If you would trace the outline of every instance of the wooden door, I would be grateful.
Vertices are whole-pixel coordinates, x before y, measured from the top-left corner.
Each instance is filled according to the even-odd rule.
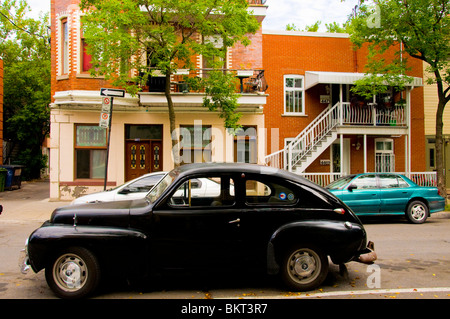
[[[151,172],[163,171],[162,170],[162,142],[160,141],[152,141],[151,144],[151,153],[150,157],[151,165]]]
[[[147,173],[151,173],[151,169],[150,158],[151,160],[150,151],[150,142],[132,141],[126,141],[126,158],[125,162],[126,170],[125,168],[126,176],[126,181],[139,177]]]

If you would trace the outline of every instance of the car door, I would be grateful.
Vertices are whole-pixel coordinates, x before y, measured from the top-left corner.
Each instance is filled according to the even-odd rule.
[[[385,214],[401,214],[405,213],[406,206],[411,196],[413,191],[409,184],[405,182],[402,178],[394,174],[379,174],[380,196],[380,213]]]
[[[246,252],[242,257],[240,261],[242,266],[247,267],[265,266],[267,262],[267,246],[274,232],[285,223],[287,223],[292,216],[294,208],[298,200],[298,192],[295,191],[294,186],[283,180],[265,176],[264,178],[256,175],[247,174],[242,182],[244,189],[243,207],[240,219],[240,226],[243,250]]]
[[[365,215],[370,214],[374,214],[379,213],[380,207],[380,191],[377,184],[376,174],[366,174],[364,175],[360,175],[356,177],[344,189],[340,198],[357,214]]]
[[[154,266],[169,269],[177,268],[190,269],[230,268],[239,260],[241,248],[240,227],[239,220],[240,212],[236,207],[235,197],[229,193],[230,176],[210,176],[208,177],[198,177],[183,181],[160,208],[155,208],[153,212],[153,223],[151,235],[151,253]],[[213,178],[220,186],[215,193],[210,193],[193,197],[192,185],[199,180],[204,183],[203,178]]]

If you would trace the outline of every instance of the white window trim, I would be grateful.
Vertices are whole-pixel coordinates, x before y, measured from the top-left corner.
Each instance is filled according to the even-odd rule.
[[[377,156],[384,155],[390,156],[390,167],[384,167],[386,168],[380,172],[391,172],[395,171],[395,161],[394,144],[394,140],[390,138],[377,138],[376,137],[374,146],[375,160],[375,165],[377,165]],[[377,150],[377,142],[389,142],[391,145],[391,150]],[[377,167],[375,167],[375,171],[377,171]]]
[[[303,75],[293,74],[287,74],[283,76],[283,93],[284,111],[283,115],[286,116],[286,115],[291,116],[305,116],[305,91],[304,86],[305,82],[304,77]],[[302,92],[302,97],[301,101],[302,105],[302,111],[300,112],[289,112],[287,111],[286,98],[286,92],[288,91],[295,91]],[[286,78],[302,79],[302,88],[289,88],[289,90],[287,90],[286,85]]]

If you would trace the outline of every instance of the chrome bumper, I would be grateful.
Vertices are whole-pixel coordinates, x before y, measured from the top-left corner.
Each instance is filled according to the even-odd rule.
[[[31,268],[30,264],[29,266],[28,249],[27,251],[28,245],[28,238],[25,243],[25,248],[20,251],[19,262],[19,267],[22,274],[27,274]]]

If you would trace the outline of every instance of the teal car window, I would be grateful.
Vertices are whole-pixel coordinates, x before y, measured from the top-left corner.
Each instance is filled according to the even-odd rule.
[[[399,188],[399,184],[398,181],[397,176],[393,175],[379,175],[379,178],[380,188]]]
[[[357,189],[370,189],[377,188],[376,176],[374,175],[363,175],[354,180],[351,185]]]

